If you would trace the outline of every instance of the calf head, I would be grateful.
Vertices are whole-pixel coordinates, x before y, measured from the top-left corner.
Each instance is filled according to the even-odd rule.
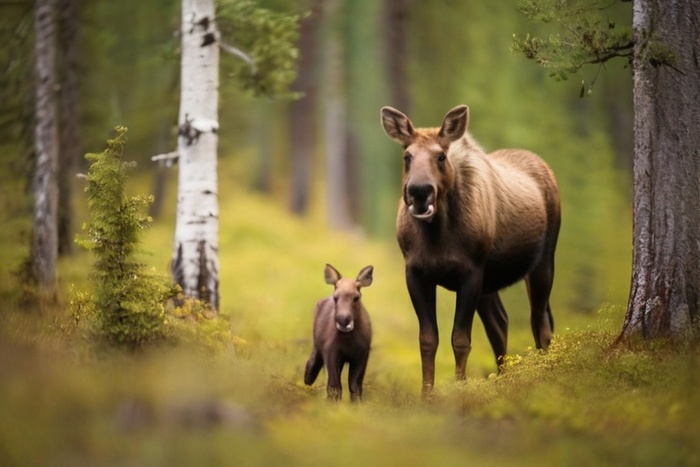
[[[437,213],[440,199],[455,183],[455,169],[447,155],[450,145],[464,135],[468,125],[469,112],[467,106],[461,105],[449,111],[446,115],[440,128],[415,128],[409,118],[401,112],[391,107],[382,107],[381,112],[382,124],[386,134],[404,147],[403,158],[404,162],[403,181],[403,199],[410,215],[417,219],[430,222]]]
[[[335,289],[333,294],[335,321],[336,328],[341,332],[350,332],[354,329],[355,321],[359,318],[362,307],[360,300],[361,296],[360,288],[371,285],[373,278],[373,266],[367,266],[360,271],[356,279],[343,278],[339,272],[328,263],[325,267],[324,274],[326,283],[333,285]]]

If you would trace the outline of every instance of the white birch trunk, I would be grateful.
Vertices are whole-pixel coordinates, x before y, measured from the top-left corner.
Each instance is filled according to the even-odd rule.
[[[219,34],[216,28],[214,0],[182,0],[182,19],[181,96],[179,116],[179,135],[178,139],[179,171],[177,214],[172,269],[174,279],[182,288],[186,296],[202,299],[218,310],[219,304],[218,217],[217,154],[219,46]]]
[[[55,63],[56,46],[55,41],[56,30],[55,23],[55,0],[37,0],[35,6],[35,77],[36,81],[35,100],[35,141],[36,165],[33,180],[34,203],[33,212],[33,242],[32,261],[33,271],[40,289],[49,292],[55,287],[55,271],[58,249],[57,216],[58,198],[57,175],[58,144]]]

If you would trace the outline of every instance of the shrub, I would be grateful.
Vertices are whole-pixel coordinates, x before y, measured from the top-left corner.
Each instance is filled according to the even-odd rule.
[[[90,293],[76,293],[71,303],[73,313],[76,319],[95,313],[98,334],[108,342],[129,347],[136,347],[161,340],[164,336],[165,312],[164,303],[175,291],[169,279],[150,270],[135,258],[142,231],[150,225],[151,218],[143,213],[153,201],[153,196],[138,196],[128,197],[125,193],[126,173],[134,164],[121,161],[127,128],[117,126],[115,139],[108,140],[106,149],[102,153],[85,155],[91,164],[85,178],[87,182],[85,189],[88,197],[89,222],[82,227],[87,236],[75,238],[77,243],[93,253],[96,259],[90,275],[93,289]]]

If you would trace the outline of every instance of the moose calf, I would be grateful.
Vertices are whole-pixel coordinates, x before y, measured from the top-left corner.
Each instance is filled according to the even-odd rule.
[[[363,380],[368,360],[372,334],[369,316],[361,301],[361,288],[371,285],[373,278],[373,266],[367,266],[360,271],[356,279],[343,278],[335,268],[327,263],[324,273],[326,283],[334,285],[334,295],[320,300],[316,305],[313,328],[314,347],[306,364],[304,379],[305,385],[313,385],[324,363],[328,372],[327,393],[329,399],[339,400],[342,394],[341,373],[345,363],[349,364],[348,384],[353,402],[361,400]]]

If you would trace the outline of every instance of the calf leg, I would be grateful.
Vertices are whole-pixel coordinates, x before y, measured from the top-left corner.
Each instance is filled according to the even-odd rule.
[[[362,386],[368,360],[367,355],[354,361],[349,365],[348,384],[352,402],[357,402],[362,400]]]
[[[507,352],[508,317],[499,295],[496,291],[495,293],[482,295],[477,306],[477,311],[484,325],[487,336],[494,352],[499,372],[504,362],[504,358]]]
[[[406,274],[406,280],[409,293],[419,324],[419,342],[422,366],[422,394],[424,398],[429,398],[433,393],[435,369],[435,357],[439,343],[438,328],[436,314],[436,284],[427,278],[420,271],[407,267]]]
[[[304,383],[307,385],[312,385],[315,381],[320,371],[323,366],[323,359],[320,353],[316,348],[314,348],[306,364],[304,378]]]
[[[326,366],[328,374],[327,391],[328,399],[335,400],[335,401],[340,400],[342,396],[341,373],[343,364],[338,357],[333,357],[328,359],[327,358]]]

